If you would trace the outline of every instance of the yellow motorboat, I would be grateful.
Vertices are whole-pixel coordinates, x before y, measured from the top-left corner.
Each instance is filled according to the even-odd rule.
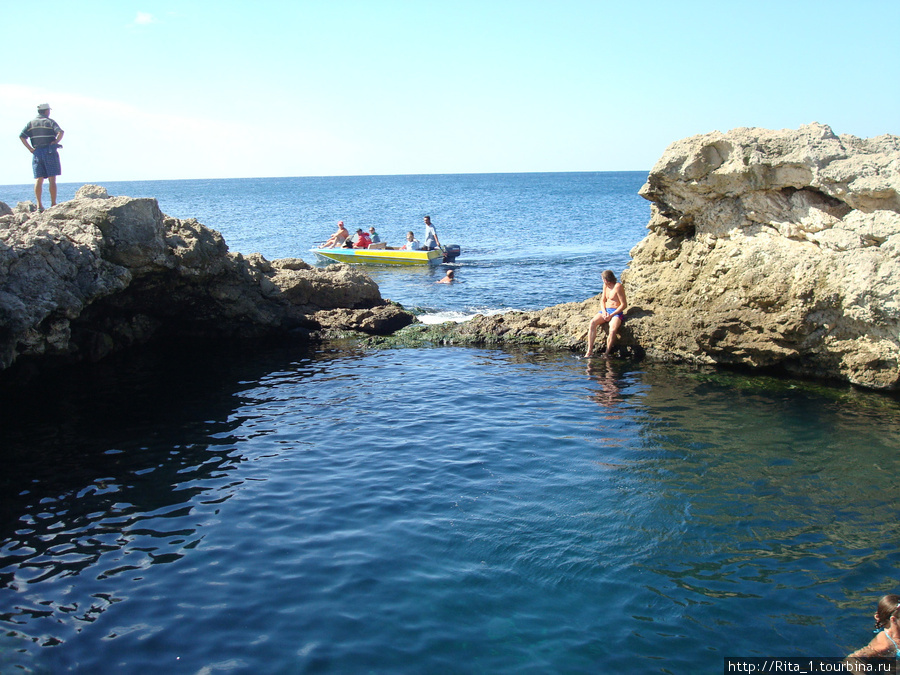
[[[310,251],[321,259],[352,264],[418,265],[432,265],[444,262],[452,262],[460,253],[460,246],[452,245],[440,249],[411,251],[413,250],[397,250],[381,248],[315,248]]]

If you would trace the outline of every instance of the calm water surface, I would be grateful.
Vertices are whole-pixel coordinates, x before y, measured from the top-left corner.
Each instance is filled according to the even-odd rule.
[[[3,401],[6,452],[0,578],[2,673],[17,666],[37,672],[275,672],[720,672],[724,655],[840,655],[868,639],[872,597],[897,586],[899,406],[882,396],[696,370],[577,359],[567,355],[443,348],[344,353],[272,349],[240,360],[233,354],[152,356],[75,373]]]
[[[0,384],[0,672],[73,673],[718,673],[726,656],[839,656],[868,641],[874,602],[883,593],[898,591],[900,402],[894,397],[757,376],[544,353],[455,348],[377,351],[261,346],[252,353],[179,345],[62,371],[48,381]],[[383,293],[431,320],[580,300],[597,293],[604,266],[620,273],[644,231],[650,207],[636,195],[645,174],[615,173],[169,181],[107,185],[112,194],[155,197],[170,216],[192,217],[224,233],[232,251],[303,257],[343,219],[352,227],[374,224],[390,242],[431,214],[443,241],[463,245],[455,285],[434,285],[445,270],[371,270]],[[0,201],[29,200],[30,186],[0,188]],[[79,186],[61,186],[64,200]]]

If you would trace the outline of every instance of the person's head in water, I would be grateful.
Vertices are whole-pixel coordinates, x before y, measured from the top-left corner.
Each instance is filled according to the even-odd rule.
[[[448,270],[446,273],[446,277],[451,280],[453,280],[455,275],[453,270]]]
[[[611,285],[616,285],[617,281],[615,274],[610,270],[606,270],[602,272],[601,276],[604,281],[605,282]]]
[[[889,627],[891,617],[900,620],[900,596],[891,594],[882,597],[879,601],[875,615],[876,629],[881,629]]]

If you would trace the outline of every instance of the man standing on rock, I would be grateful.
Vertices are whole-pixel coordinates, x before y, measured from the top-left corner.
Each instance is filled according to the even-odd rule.
[[[33,155],[32,161],[34,177],[36,181],[34,191],[37,202],[38,212],[43,211],[42,198],[42,192],[43,182],[45,178],[49,179],[49,189],[51,201],[51,206],[56,205],[57,195],[56,176],[62,174],[58,149],[62,147],[59,143],[63,137],[64,132],[55,121],[49,118],[50,106],[46,102],[37,106],[38,117],[29,122],[21,133],[20,138],[23,144]]]

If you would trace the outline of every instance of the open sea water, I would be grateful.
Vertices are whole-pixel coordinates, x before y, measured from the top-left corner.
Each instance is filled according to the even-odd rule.
[[[719,673],[726,657],[839,657],[869,641],[875,602],[884,593],[899,592],[900,403],[897,397],[834,386],[702,368],[595,359],[564,353],[448,347],[385,350],[327,347],[264,347],[251,353],[208,344],[201,349],[139,350],[32,383],[0,386],[0,673]],[[352,230],[372,225],[392,244],[430,215],[443,242],[462,246],[454,285],[435,285],[448,266],[420,269],[370,268],[385,295],[433,321],[582,300],[600,291],[599,271],[625,269],[629,250],[643,237],[650,207],[637,194],[645,173],[604,173],[255,179],[106,183],[111,194],[156,197],[165,214],[197,220],[223,233],[232,251],[302,259],[343,220]],[[31,200],[30,185],[0,187],[0,201]],[[60,199],[70,198],[79,185],[60,185]]]

